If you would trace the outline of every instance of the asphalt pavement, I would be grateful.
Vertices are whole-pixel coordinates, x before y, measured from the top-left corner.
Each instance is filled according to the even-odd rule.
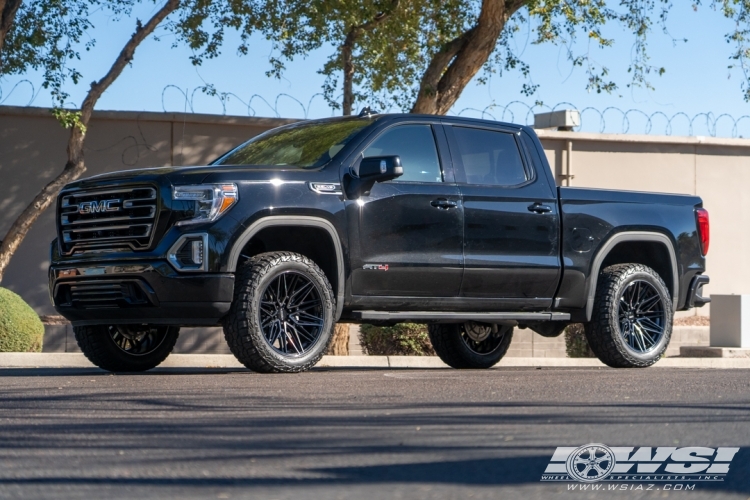
[[[69,499],[171,498],[268,499],[518,498],[735,498],[745,500],[750,497],[750,370],[671,369],[616,370],[605,368],[506,368],[484,371],[328,368],[296,375],[262,375],[235,369],[158,369],[144,374],[114,375],[95,369],[46,369],[0,369],[0,498]],[[556,447],[593,443],[615,446],[671,446],[740,447],[725,481],[697,483],[692,491],[665,491],[663,482],[641,489],[596,490],[571,490],[571,484],[539,481]]]

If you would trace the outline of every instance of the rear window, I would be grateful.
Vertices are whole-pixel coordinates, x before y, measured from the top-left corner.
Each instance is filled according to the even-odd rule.
[[[523,183],[528,179],[516,141],[512,134],[484,129],[453,126],[453,131],[458,147],[466,178],[467,183],[474,184],[504,186],[510,186]]]
[[[292,166],[302,168],[316,168],[326,164],[360,131],[373,122],[367,118],[349,118],[329,121],[305,122],[271,130],[248,141],[213,162],[212,165],[253,165],[276,166]]]

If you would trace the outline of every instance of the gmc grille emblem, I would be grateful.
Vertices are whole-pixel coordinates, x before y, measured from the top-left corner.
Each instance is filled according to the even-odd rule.
[[[93,201],[87,202],[83,202],[78,205],[78,210],[79,214],[85,214],[120,211],[120,207],[115,205],[120,203],[122,200],[104,200],[99,202]]]

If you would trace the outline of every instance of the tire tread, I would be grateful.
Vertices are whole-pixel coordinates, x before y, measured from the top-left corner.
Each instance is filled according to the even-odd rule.
[[[631,354],[616,341],[620,335],[611,322],[613,309],[619,299],[619,290],[622,283],[636,273],[645,273],[656,279],[664,291],[668,290],[660,276],[650,267],[640,264],[617,264],[605,268],[599,275],[591,321],[584,325],[584,331],[590,347],[599,360],[612,368],[639,368],[651,366],[658,361],[663,353],[667,349],[671,335],[672,309],[672,303],[667,291],[665,305],[667,326],[664,333],[666,340],[658,355],[648,360],[639,359]]]
[[[150,353],[142,358],[133,356],[133,360],[127,360],[122,357],[127,354],[113,350],[114,343],[110,339],[106,330],[107,325],[86,326],[74,327],[74,336],[79,347],[85,356],[95,365],[105,370],[115,372],[137,372],[144,371],[154,368],[163,362],[171,353],[176,343],[179,333],[179,327],[170,327],[167,336],[154,353]]]
[[[317,365],[334,338],[330,331],[324,349],[305,363],[293,366],[269,356],[265,356],[254,346],[250,323],[248,316],[252,311],[248,312],[253,297],[260,287],[260,280],[279,263],[293,261],[301,263],[311,272],[320,276],[326,288],[324,292],[330,298],[335,297],[331,285],[322,270],[311,259],[296,253],[281,251],[259,254],[246,261],[238,270],[235,277],[235,289],[231,308],[223,323],[224,335],[231,352],[244,366],[253,371],[261,373],[292,373],[306,371]],[[332,330],[334,322],[329,326]]]

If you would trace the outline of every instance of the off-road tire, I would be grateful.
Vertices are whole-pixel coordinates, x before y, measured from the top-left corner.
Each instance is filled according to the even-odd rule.
[[[590,347],[599,360],[611,367],[618,368],[639,368],[651,366],[659,360],[667,349],[671,337],[673,317],[673,303],[667,287],[658,273],[649,267],[641,264],[618,264],[606,268],[599,274],[591,321],[584,325],[584,331]],[[639,353],[629,348],[621,333],[618,317],[619,301],[627,285],[636,280],[644,280],[651,284],[661,297],[665,314],[665,327],[661,338],[653,349],[645,353]]]
[[[461,338],[461,329],[464,324],[429,324],[428,329],[428,335],[435,351],[442,361],[453,368],[460,369],[487,369],[497,364],[507,352],[511,342],[513,333],[513,328],[509,326],[497,325],[501,330],[505,330],[503,339],[495,350],[486,354],[480,354],[471,350]]]
[[[164,326],[156,327],[164,331],[164,337],[160,344],[153,350],[147,354],[135,355],[124,352],[115,343],[109,333],[110,325],[96,325],[94,326],[86,326],[74,327],[74,334],[78,345],[86,357],[95,365],[105,370],[113,372],[140,372],[149,370],[156,367],[166,359],[173,349],[179,335],[179,327]]]
[[[232,305],[223,323],[225,337],[231,351],[238,360],[249,369],[261,373],[290,373],[306,371],[316,365],[328,349],[333,337],[334,315],[336,300],[331,286],[323,271],[310,259],[302,255],[289,252],[271,252],[257,255],[245,262],[237,271],[235,278],[235,287]],[[315,283],[322,300],[324,315],[323,327],[316,341],[309,350],[297,357],[285,356],[275,351],[266,340],[260,326],[259,306],[262,294],[267,284],[285,271],[295,271],[303,274]]]

